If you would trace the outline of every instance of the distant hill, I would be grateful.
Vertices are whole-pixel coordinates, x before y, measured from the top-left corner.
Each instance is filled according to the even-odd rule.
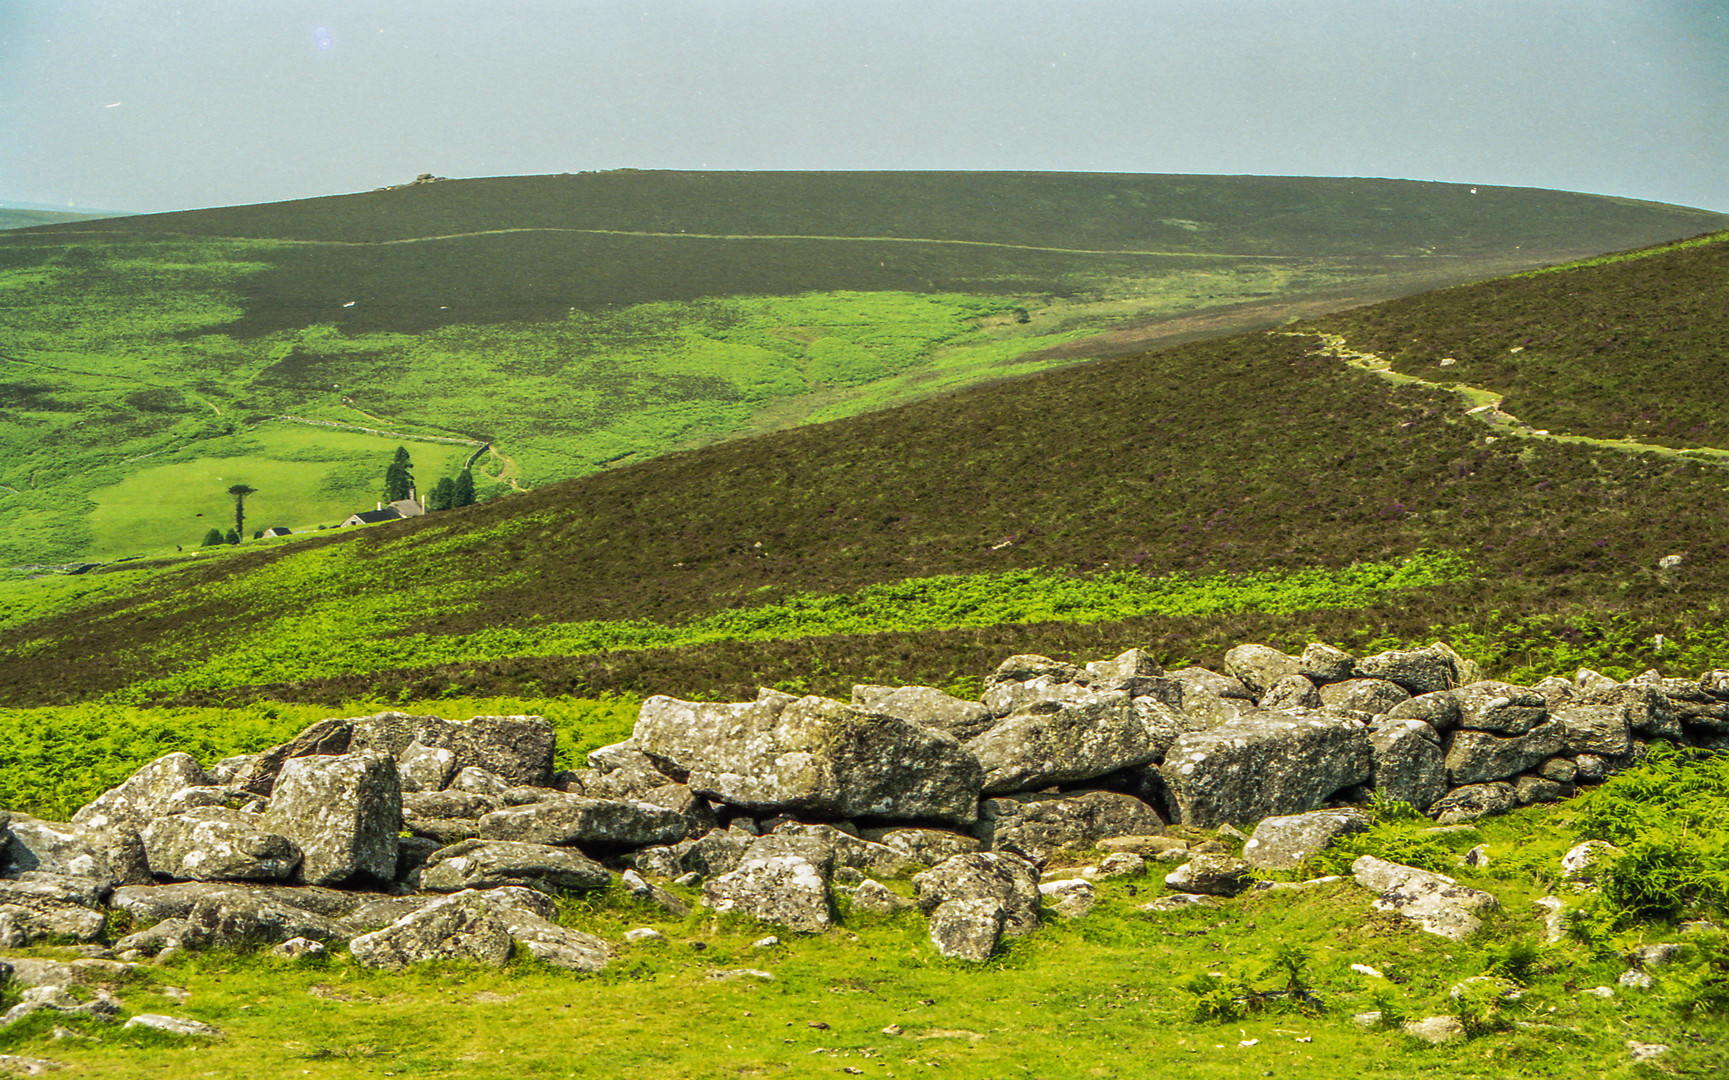
[[[395,447],[411,446],[423,490],[472,462],[481,494],[521,490],[717,441],[868,412],[973,385],[1317,315],[1409,293],[1721,228],[1729,218],[1703,211],[1557,192],[1382,180],[1013,173],[614,173],[426,182],[348,196],[61,224],[0,234],[0,566],[159,553],[194,543],[229,514],[227,487],[250,484],[252,522],[307,531],[373,505]]]
[[[117,216],[109,212],[76,210],[70,211],[50,209],[32,205],[0,205],[0,231],[94,220]]]
[[[1703,418],[1694,433],[1722,430],[1719,397],[1664,376],[1680,353],[1708,386],[1729,376],[1713,343],[1729,328],[1729,309],[1694,302],[1700,278],[1729,264],[1729,233],[1548,273],[1436,292],[1301,324],[1031,376],[873,413],[678,453],[471,508],[350,535],[222,557],[218,563],[90,578],[84,605],[11,629],[17,651],[0,666],[0,696],[25,701],[117,691],[203,697],[261,683],[273,694],[347,700],[373,693],[522,690],[742,694],[777,681],[845,695],[833,679],[903,678],[945,684],[1014,651],[1097,656],[1118,645],[1150,644],[1174,662],[1246,639],[1298,645],[1313,637],[1364,650],[1438,633],[1511,667],[1722,665],[1729,545],[1719,524],[1729,485],[1718,443],[1674,448],[1548,432],[1515,415],[1493,387],[1453,385],[1431,352],[1457,350],[1461,367],[1541,310],[1546,350],[1611,332],[1619,344],[1606,394],[1574,403],[1583,427],[1608,420],[1621,387]],[[1125,597],[1178,571],[1214,600],[1105,602],[1088,589]],[[1276,599],[1313,569],[1343,601]],[[1537,382],[1565,363],[1531,345],[1536,358],[1521,377]],[[1240,574],[1272,572],[1276,579],[1245,600]],[[1637,295],[1604,326],[1605,297]]]

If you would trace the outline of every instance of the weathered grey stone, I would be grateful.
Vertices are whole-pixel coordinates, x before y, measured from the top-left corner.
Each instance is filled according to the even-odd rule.
[[[977,962],[988,960],[1001,937],[1005,916],[1005,909],[993,899],[982,897],[970,899],[958,899],[943,903],[932,911],[930,917],[930,939],[942,957]]]
[[[1445,739],[1445,761],[1449,782],[1455,786],[1474,784],[1511,777],[1527,770],[1562,751],[1566,741],[1566,730],[1559,722],[1548,721],[1517,736],[1505,738],[1484,731],[1462,728],[1448,733]]]
[[[390,882],[397,864],[397,838],[402,826],[401,792],[394,759],[375,753],[353,753],[344,755],[299,757],[285,763],[277,780],[268,812],[264,815],[263,828],[292,840],[303,854],[299,877],[310,885],[336,885],[369,881]]]
[[[702,705],[658,696],[643,703],[633,737],[640,750],[689,772],[688,785],[701,795],[754,810],[797,810],[833,817],[933,818],[969,824],[975,819],[982,771],[976,758],[950,735],[890,717],[872,715],[832,700],[812,696],[794,700],[767,692],[756,702],[739,705]]]
[[[522,895],[529,891],[505,887],[480,894],[490,902],[511,938],[534,958],[552,966],[580,972],[594,972],[604,969],[612,958],[612,947],[596,936],[556,925],[556,907],[537,894]]]
[[[1729,670],[1723,669],[1713,669],[1702,673],[1699,680],[1699,685],[1702,691],[1714,698],[1721,700],[1729,701]]]
[[[842,831],[831,826],[789,823],[777,827],[773,832],[756,838],[746,851],[745,859],[749,860],[784,854],[798,855],[810,861],[826,873],[832,869],[850,868],[863,874],[884,877],[902,876],[922,864],[891,847]]]
[[[977,837],[934,829],[904,828],[864,829],[860,835],[896,852],[912,863],[925,867],[934,866],[956,855],[980,850],[982,843]]]
[[[965,745],[984,768],[982,790],[989,794],[1035,789],[1053,784],[1085,780],[1154,760],[1159,752],[1156,736],[1141,717],[1165,708],[1154,701],[1139,709],[1122,692],[1112,692],[1085,703],[1054,703],[1041,711],[1014,713]]]
[[[1271,685],[1260,700],[1260,707],[1268,709],[1297,708],[1320,708],[1323,702],[1323,695],[1309,678],[1301,674],[1295,673],[1280,678]]]
[[[1548,676],[1531,687],[1532,691],[1542,697],[1551,712],[1564,708],[1573,702],[1578,693],[1577,687],[1570,680],[1555,676]]]
[[[1325,684],[1343,681],[1352,677],[1358,659],[1353,655],[1328,644],[1312,642],[1307,645],[1299,658],[1300,672],[1317,684]]]
[[[1013,854],[997,852],[958,855],[912,878],[919,907],[928,914],[956,901],[984,901],[996,906],[1002,913],[1001,931],[1008,936],[1025,936],[1039,927],[1038,873],[1033,864]]]
[[[1343,836],[1367,830],[1371,823],[1369,816],[1360,810],[1346,808],[1311,811],[1303,814],[1266,818],[1258,824],[1243,850],[1243,860],[1252,869],[1292,870]]]
[[[472,889],[435,902],[381,930],[354,938],[349,945],[352,956],[364,966],[400,972],[415,964],[435,960],[461,960],[501,968],[512,950],[512,938],[503,915]]]
[[[177,752],[166,755],[142,767],[120,785],[106,792],[74,814],[72,823],[90,829],[107,829],[124,825],[138,830],[165,812],[169,800],[183,788],[206,785],[209,779],[191,755]]]
[[[1504,781],[1461,786],[1454,789],[1431,806],[1428,813],[1443,825],[1458,824],[1505,812],[1518,806],[1515,788]]]
[[[912,906],[912,902],[899,896],[874,879],[866,879],[854,888],[851,893],[852,905],[853,910],[867,913],[883,915],[891,914]]]
[[[1374,760],[1367,728],[1320,713],[1260,711],[1210,731],[1181,735],[1171,747],[1158,771],[1170,791],[1173,811],[1181,823],[1209,827],[1235,822],[1246,824],[1271,816],[1301,812],[1321,806],[1336,791],[1369,780]]]
[[[1423,1018],[1408,1020],[1401,1025],[1401,1030],[1404,1034],[1432,1044],[1440,1044],[1465,1037],[1466,1033],[1463,1023],[1458,1017],[1451,1015],[1436,1015]]]
[[[1276,683],[1287,676],[1301,674],[1302,664],[1298,659],[1265,645],[1251,643],[1238,645],[1227,652],[1224,659],[1225,670],[1250,690],[1258,700]]]
[[[480,834],[483,839],[517,841],[534,844],[575,845],[610,850],[634,848],[648,845],[673,843],[685,837],[690,825],[689,820],[675,811],[649,803],[627,800],[604,800],[560,794],[541,802],[493,811],[480,818]]]
[[[1427,723],[1414,719],[1395,719],[1388,717],[1371,731],[1370,738],[1373,754],[1373,766],[1370,784],[1382,798],[1406,802],[1420,812],[1426,811],[1447,792],[1447,780],[1440,737]]]
[[[1073,703],[1088,703],[1100,700],[1102,693],[1088,684],[1077,682],[1065,682],[1046,676],[1022,682],[1018,681],[1000,682],[984,690],[983,705],[994,719],[1032,710],[1045,711],[1054,704]],[[1127,692],[1119,692],[1127,700]]]
[[[350,720],[333,718],[320,721],[306,728],[290,741],[270,748],[236,771],[230,782],[253,795],[269,797],[282,767],[288,760],[305,756],[342,754],[348,751],[352,727]]]
[[[682,918],[690,913],[690,906],[675,895],[645,880],[635,870],[626,870],[621,876],[621,882],[626,892],[639,901],[656,906],[674,918]]]
[[[1524,735],[1548,719],[1547,705],[1541,695],[1527,689],[1496,681],[1481,681],[1457,689],[1455,694],[1460,710],[1459,724],[1463,728],[1512,736]]]
[[[1565,757],[1554,757],[1544,762],[1534,770],[1535,775],[1562,785],[1569,785],[1573,783],[1578,773],[1577,765],[1572,759]]]
[[[82,941],[92,941],[102,930],[106,918],[97,899],[97,886],[87,879],[64,878],[46,875],[33,880],[0,880],[0,948],[18,948],[48,937],[67,937]]]
[[[289,878],[302,860],[299,848],[289,838],[265,828],[262,816],[218,807],[205,807],[157,819],[145,826],[140,834],[152,873],[173,879],[207,881],[277,881]]]
[[[417,740],[410,743],[398,757],[399,772],[402,777],[404,790],[441,793],[457,770],[456,753],[445,747],[427,747]]]
[[[1256,696],[1253,691],[1238,679],[1196,666],[1190,666],[1167,673],[1167,677],[1179,683],[1186,695],[1197,694],[1252,702]]]
[[[1118,877],[1139,876],[1146,872],[1146,859],[1140,855],[1126,852],[1118,852],[1107,855],[1096,867],[1088,867],[1083,876],[1089,879],[1102,879]]]
[[[1451,689],[1460,682],[1454,654],[1448,649],[1432,645],[1421,649],[1388,651],[1360,659],[1355,666],[1355,674],[1359,677],[1384,679],[1395,683],[1414,696]]]
[[[75,824],[50,822],[15,813],[10,815],[5,841],[0,843],[0,877],[16,877],[33,871],[94,879],[110,886],[149,882],[150,873],[138,831],[125,824],[106,829],[89,829]]]
[[[218,1039],[223,1037],[222,1031],[214,1026],[198,1021],[159,1014],[143,1013],[129,1017],[122,1029],[145,1028],[173,1036]]]
[[[447,790],[491,797],[502,801],[502,797],[512,786],[506,779],[480,766],[467,766],[457,770],[451,779]]]
[[[777,855],[758,860],[748,858],[734,871],[706,881],[703,887],[705,904],[718,913],[736,912],[798,932],[822,932],[831,924],[829,885],[815,865],[795,855]]]
[[[501,808],[502,800],[498,797],[457,790],[403,793],[402,804],[405,817],[450,818],[465,818],[477,821],[486,814]]]
[[[1162,831],[1164,823],[1153,808],[1130,795],[1106,790],[1065,794],[989,799],[982,804],[981,822],[977,828],[980,839],[989,843],[993,850],[1011,852],[1040,865],[1061,850],[1078,851],[1093,847],[1108,837],[1145,835]]]
[[[310,956],[323,956],[329,952],[324,943],[304,937],[296,937],[277,944],[270,949],[270,954],[281,959],[296,960]]]
[[[1077,918],[1088,914],[1096,904],[1096,891],[1090,882],[1083,879],[1066,879],[1041,883],[1039,889],[1049,905],[1057,914],[1065,918]]]
[[[1043,677],[1048,677],[1060,682],[1072,682],[1080,673],[1081,669],[1072,664],[1056,661],[1046,657],[1033,654],[1018,654],[1005,659],[985,680],[986,688],[1004,682],[1024,682]]]
[[[1623,707],[1628,725],[1636,733],[1673,740],[1682,739],[1684,731],[1677,705],[1664,695],[1659,688],[1660,679],[1654,677],[1646,682],[1593,684],[1575,697],[1572,706],[1610,705]]]
[[[1374,715],[1385,714],[1400,703],[1410,699],[1410,694],[1397,684],[1385,679],[1355,678],[1331,684],[1321,688],[1319,695],[1322,705],[1329,709],[1361,712]]]
[[[427,891],[451,893],[470,888],[481,889],[510,885],[570,891],[592,891],[606,888],[612,876],[604,867],[571,848],[501,840],[469,840],[433,852],[421,869],[420,886]]]
[[[717,814],[708,800],[699,796],[686,785],[673,782],[667,782],[635,795],[635,801],[661,807],[679,815],[685,823],[685,838],[693,838],[701,836],[718,824]]]
[[[1182,893],[1231,897],[1238,895],[1249,888],[1253,880],[1250,868],[1243,860],[1224,854],[1196,854],[1187,862],[1177,867],[1165,876],[1165,884],[1170,888]]]
[[[1425,931],[1456,941],[1462,940],[1481,927],[1480,914],[1498,907],[1500,902],[1492,894],[1460,885],[1453,878],[1364,855],[1353,863],[1353,876],[1360,885],[1380,895],[1373,906],[1414,921]]]
[[[396,712],[387,712],[351,720],[352,736],[348,751],[375,750],[400,760],[413,743],[454,753],[454,772],[470,767],[483,767],[513,785],[551,786],[556,735],[551,723],[538,716],[478,716],[466,721],[452,721],[434,716],[419,716]]]
[[[314,887],[221,883],[182,883],[151,886],[127,886],[115,890],[111,902],[115,907],[129,912],[139,924],[157,924],[177,920],[192,928],[198,940],[224,944],[283,941],[298,936],[327,940],[340,940],[381,927],[427,904],[427,899],[410,896],[390,896]]]
[[[1593,754],[1580,754],[1575,759],[1576,777],[1579,782],[1595,782],[1600,781],[1615,773],[1618,769],[1612,760]]]
[[[1523,775],[1514,779],[1515,798],[1519,805],[1529,805],[1555,801],[1563,797],[1566,790],[1561,784],[1534,775]]]
[[[15,988],[50,986],[66,989],[75,986],[86,986],[122,982],[133,976],[138,968],[136,964],[106,959],[80,957],[69,961],[30,957],[14,956],[5,959]]]
[[[1147,695],[1158,696],[1157,692],[1166,672],[1151,655],[1135,647],[1126,651],[1111,660],[1095,661],[1085,664],[1085,679],[1094,689],[1103,692],[1121,690],[1135,697]]]
[[[1458,698],[1452,690],[1433,692],[1413,697],[1394,705],[1386,713],[1391,718],[1419,720],[1427,724],[1437,732],[1443,732],[1458,726],[1460,718],[1460,710]]]
[[[1605,841],[1589,840],[1574,846],[1563,855],[1560,865],[1564,880],[1580,883],[1593,883],[1597,877],[1610,863],[1623,854],[1622,849]]]
[[[988,729],[995,720],[991,712],[982,702],[962,700],[933,687],[921,686],[892,687],[860,684],[852,687],[852,703],[863,711],[946,732],[963,742]]]

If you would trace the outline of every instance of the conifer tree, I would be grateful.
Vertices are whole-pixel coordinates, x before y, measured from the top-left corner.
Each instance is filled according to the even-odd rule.
[[[451,506],[456,507],[471,505],[476,502],[474,483],[471,470],[465,468],[457,478],[454,484],[454,491]]]
[[[394,458],[385,475],[385,501],[392,502],[409,498],[414,486],[410,456],[405,447],[399,446],[396,450]]]

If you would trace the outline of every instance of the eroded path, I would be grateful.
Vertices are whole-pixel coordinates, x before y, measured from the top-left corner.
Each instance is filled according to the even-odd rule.
[[[1628,453],[1647,453],[1729,467],[1729,450],[1705,446],[1682,448],[1638,442],[1630,436],[1615,440],[1560,433],[1534,427],[1504,409],[1504,395],[1496,391],[1455,382],[1435,382],[1394,370],[1390,361],[1379,354],[1352,349],[1343,334],[1288,331],[1276,331],[1285,336],[1316,338],[1321,343],[1315,354],[1335,358],[1397,384],[1416,384],[1454,394],[1459,399],[1463,414],[1497,430],[1496,438],[1503,436],[1583,444]]]

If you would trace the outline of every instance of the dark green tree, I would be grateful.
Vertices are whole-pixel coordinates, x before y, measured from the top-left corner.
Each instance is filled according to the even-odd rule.
[[[474,483],[471,470],[465,468],[455,480],[453,498],[451,504],[452,508],[471,505],[476,502]]]
[[[387,469],[385,476],[385,501],[392,502],[409,498],[414,486],[411,460],[406,448],[398,446],[393,461]]]
[[[202,541],[201,546],[206,547],[219,545],[224,543],[224,538],[220,529],[213,527],[207,531]]]
[[[426,507],[427,511],[440,511],[452,508],[456,490],[455,480],[447,476],[441,478],[429,494]]]
[[[240,535],[237,530],[230,529],[224,538],[224,542],[231,545],[237,545],[240,541]]]
[[[235,537],[244,536],[244,501],[247,496],[256,492],[255,488],[243,483],[239,483],[231,486],[227,489],[228,493],[235,498]]]

